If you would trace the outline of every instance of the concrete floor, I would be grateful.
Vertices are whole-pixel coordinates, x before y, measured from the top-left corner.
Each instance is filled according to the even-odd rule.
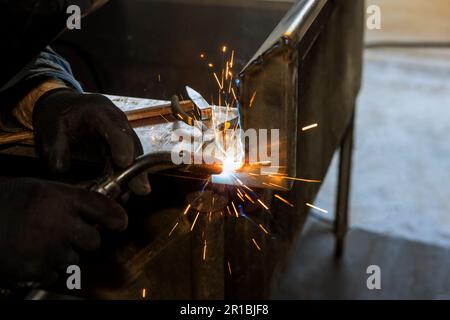
[[[417,242],[400,239],[365,231],[354,227],[347,236],[346,250],[342,259],[338,262],[334,258],[334,240],[331,226],[320,222],[313,221],[307,224],[303,234],[298,240],[293,250],[293,255],[274,295],[273,299],[450,299],[450,276],[448,269],[450,262],[450,250]],[[368,290],[366,283],[369,276],[366,272],[368,265],[376,265],[380,267],[381,273],[381,290]]]
[[[442,246],[450,248],[450,189],[448,185],[450,178],[450,147],[448,136],[450,129],[450,60],[433,60],[401,55],[401,51],[395,53],[371,51],[366,54],[363,87],[359,98],[357,114],[351,200],[351,225],[379,233]],[[334,209],[334,191],[336,180],[336,161],[334,161],[316,202],[319,207]],[[333,218],[331,209],[328,218]]]

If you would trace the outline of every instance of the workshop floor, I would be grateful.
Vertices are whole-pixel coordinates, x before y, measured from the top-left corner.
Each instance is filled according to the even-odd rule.
[[[450,60],[426,59],[408,55],[401,56],[399,52],[385,52],[371,51],[366,53],[363,80],[363,87],[359,98],[357,112],[351,199],[351,225],[382,234],[450,248],[450,189],[448,185],[450,178],[450,146],[448,137],[450,130]],[[330,209],[334,208],[334,192],[336,181],[337,159],[335,159],[315,203],[320,207]],[[332,218],[332,209],[327,218]]]
[[[425,299],[450,299],[450,275],[447,270],[450,263],[450,146],[449,142],[450,120],[450,49],[377,49],[366,51],[362,91],[359,98],[357,111],[350,216],[351,229],[348,235],[347,248],[343,261],[336,263],[333,259],[334,244],[331,226],[311,219],[294,246],[287,268],[274,297],[292,299],[390,299],[394,298]],[[389,41],[449,41],[448,1],[438,0],[431,3],[418,0],[369,0],[382,8],[383,30],[367,32],[366,42]],[[330,220],[333,214],[337,167],[336,156],[315,203],[318,207],[329,209],[329,214],[317,213]],[[381,266],[382,290],[368,291],[366,268],[373,264]]]
[[[334,260],[334,241],[331,225],[314,221],[307,224],[303,233],[293,250],[293,256],[272,298],[277,299],[450,299],[450,276],[448,269],[450,262],[450,250],[439,247],[370,232],[354,227],[347,236],[346,251],[341,261]],[[381,290],[368,290],[366,283],[368,276],[365,271],[369,265],[379,265],[381,272]]]

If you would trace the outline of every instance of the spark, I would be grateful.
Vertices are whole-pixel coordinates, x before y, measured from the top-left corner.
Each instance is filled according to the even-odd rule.
[[[212,212],[209,212],[209,221],[211,221]]]
[[[229,208],[229,206],[227,206],[227,210],[229,215],[232,216],[232,214]]]
[[[238,196],[242,202],[245,202],[245,200],[238,192],[237,194]]]
[[[238,219],[239,215],[233,201],[231,202],[233,207],[233,208],[235,212],[236,217],[237,217]]]
[[[168,124],[169,122],[170,121],[161,114],[160,115]]]
[[[206,239],[204,242],[203,254],[203,258],[204,262],[206,260],[206,256],[207,244]]]
[[[255,204],[255,203],[251,197],[246,193],[244,194],[247,199],[253,204]]]
[[[191,204],[189,204],[185,210],[183,214],[184,215],[186,215],[189,211],[191,207]]]
[[[269,233],[263,226],[262,224],[259,224],[259,226],[264,232],[265,233],[268,235]]]
[[[285,190],[289,190],[289,189],[284,187],[280,185],[278,185],[274,183],[269,182],[269,185],[280,188]]]
[[[223,85],[221,84],[219,79],[216,73],[214,71],[214,75],[215,79],[216,80],[218,85],[220,89],[223,89]]]
[[[177,227],[179,223],[178,221],[171,230],[169,234],[169,238],[171,236],[174,231]]]
[[[143,288],[142,291],[142,297],[144,300],[147,296],[147,292],[146,288]]]
[[[257,200],[261,205],[262,206],[267,210],[269,210],[269,208],[259,199]]]
[[[256,97],[256,93],[258,92],[255,91],[252,96],[249,103],[249,105],[250,109],[253,105],[254,101]]]
[[[162,75],[158,74],[158,82],[161,82],[161,76]]]
[[[318,207],[308,203],[305,204],[309,207],[317,210],[324,213],[328,213],[328,211],[324,209]]]
[[[227,50],[227,46],[223,46],[222,48],[222,52],[225,53]]]
[[[277,194],[273,195],[278,199],[286,204],[291,207],[294,207],[294,205],[279,195]]]
[[[231,277],[232,274],[231,265],[229,261],[228,261],[227,265],[228,263],[228,270]]]
[[[302,130],[303,131],[305,131],[318,127],[318,125],[319,124],[316,123],[312,124],[308,126],[303,127]]]
[[[212,63],[208,63],[208,67],[211,68],[215,67],[214,66],[214,64]]]
[[[232,52],[230,62],[230,68],[233,68],[234,62],[234,56],[235,52],[233,49]]]
[[[292,180],[305,182],[312,183],[320,183],[323,181],[319,180],[307,179],[293,177],[283,176],[279,176],[269,175],[269,177],[278,177],[282,179]]]
[[[205,58],[205,54],[203,53],[201,53],[200,56],[201,59],[204,59]]]
[[[254,244],[258,250],[259,251],[261,251],[261,248],[260,247],[254,238],[252,238],[252,240]]]
[[[193,231],[194,228],[200,213],[201,212],[198,212],[191,227],[190,231]]]
[[[275,184],[270,182],[268,183],[262,182],[262,184],[270,187],[274,187],[282,189],[288,191],[289,189],[284,187],[280,185]]]
[[[231,90],[233,96],[236,101],[238,100],[237,96],[233,87]]]

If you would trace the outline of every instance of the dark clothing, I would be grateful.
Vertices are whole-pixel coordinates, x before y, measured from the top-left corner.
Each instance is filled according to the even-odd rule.
[[[66,12],[68,6],[73,4],[79,6],[83,14],[87,13],[96,0],[0,0],[0,34],[1,38],[0,57],[0,128],[10,131],[17,127],[16,121],[10,116],[12,107],[34,87],[44,80],[53,78],[59,79],[77,91],[83,91],[80,85],[74,78],[69,64],[48,46],[66,27],[66,22],[69,16]]]

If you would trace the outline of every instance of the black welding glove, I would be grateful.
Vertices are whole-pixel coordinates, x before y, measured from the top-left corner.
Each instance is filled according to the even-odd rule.
[[[51,171],[58,173],[66,172],[70,168],[71,160],[75,154],[81,155],[81,159],[105,163],[114,170],[127,167],[132,164],[135,158],[143,153],[142,146],[135,132],[130,126],[124,113],[107,98],[99,94],[83,94],[67,88],[62,88],[49,91],[39,98],[34,107],[33,114],[33,123],[35,134],[35,141],[41,156],[48,164]],[[137,194],[142,195],[150,193],[150,185],[146,174],[142,174],[130,183],[130,188]]]
[[[127,216],[125,212],[117,203],[102,195],[88,190],[58,183],[33,179],[25,179],[21,178],[8,181],[0,184],[0,279],[4,283],[13,283],[54,279],[59,271],[65,271],[69,265],[77,264],[80,252],[89,252],[99,248],[101,239],[97,228],[121,231],[127,227]]]

